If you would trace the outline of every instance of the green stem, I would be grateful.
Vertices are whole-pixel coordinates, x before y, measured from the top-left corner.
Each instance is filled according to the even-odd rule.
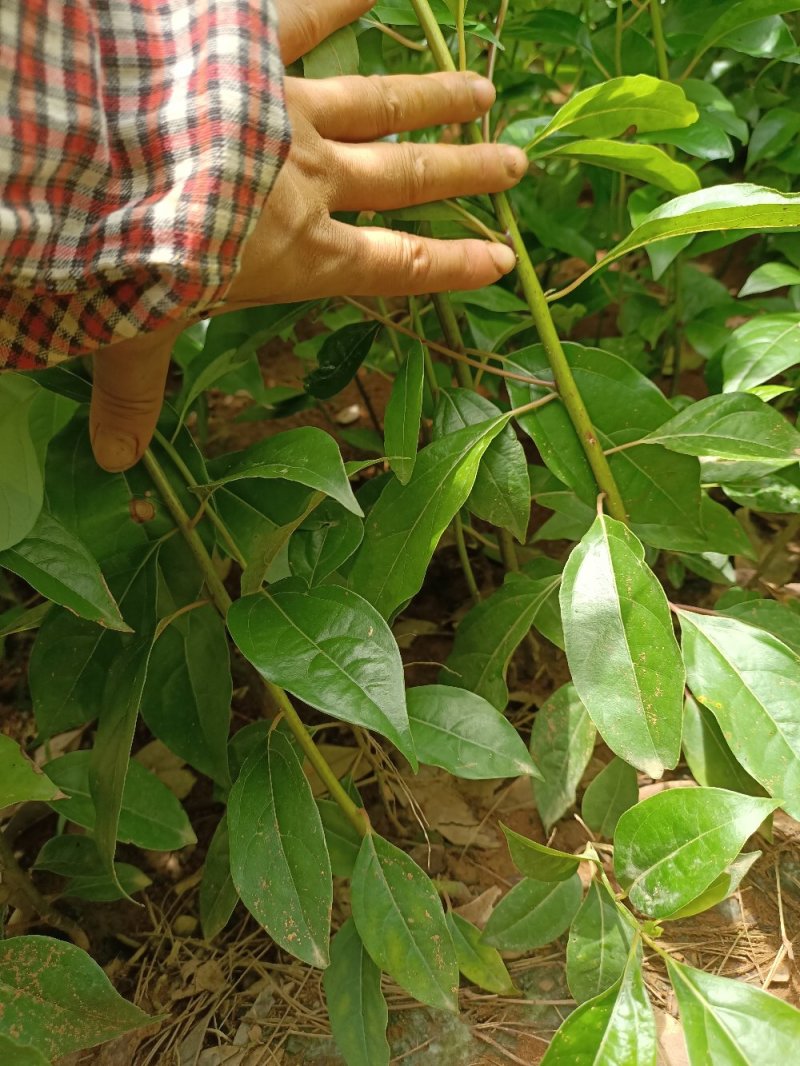
[[[541,341],[554,374],[556,386],[578,436],[600,491],[605,495],[609,512],[617,521],[628,522],[625,506],[614,477],[575,381],[549,310],[545,296],[517,224],[509,199],[504,192],[492,197],[498,222],[508,237],[517,256],[519,279]],[[442,71],[455,71],[454,61],[428,0],[410,0],[437,64]],[[482,139],[479,128],[473,124],[469,129],[470,139],[479,143]]]
[[[396,330],[389,328],[388,333],[389,343],[394,355],[398,371],[404,363],[404,358]],[[380,313],[384,319],[389,319],[389,314],[387,306],[385,302],[382,298],[377,298],[376,302]]]
[[[669,65],[665,38],[664,35],[660,0],[650,0],[650,15],[654,46],[656,54],[658,74],[663,81],[670,81]]]
[[[434,307],[446,342],[448,347],[461,355],[465,354],[462,336],[452,302],[447,294],[441,293],[432,295]],[[469,367],[465,362],[455,361],[455,369],[458,382],[461,387],[471,389],[473,385],[472,375]]]
[[[143,456],[144,465],[183,537],[201,572],[214,605],[225,621],[232,601],[214,567],[213,562],[200,536],[163,470],[150,449]],[[299,745],[332,796],[361,836],[365,836],[370,830],[365,814],[353,801],[344,789],[327,761],[316,746],[308,731],[284,690],[261,677],[266,692],[279,708]]]
[[[511,534],[507,530],[497,527],[497,533],[498,545],[502,561],[507,572],[519,571],[520,567],[515,545]]]
[[[456,22],[458,42],[459,64],[459,70],[463,72],[467,70],[467,57],[465,27],[465,16],[466,0],[457,0],[456,15]]]
[[[454,531],[457,549],[461,565],[472,600],[476,605],[481,602],[481,598],[468,553],[464,536],[464,526],[460,513],[456,513],[454,520]]]
[[[624,15],[623,8],[624,0],[616,0],[615,42],[614,44],[615,72],[617,76],[621,76],[623,71],[622,54],[622,45],[624,26]]]

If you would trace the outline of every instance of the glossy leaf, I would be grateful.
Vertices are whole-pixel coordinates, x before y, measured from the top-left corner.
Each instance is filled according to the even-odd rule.
[[[763,263],[751,273],[737,295],[741,298],[772,291],[776,289],[800,284],[800,269],[790,264],[781,262]]]
[[[794,817],[800,816],[800,724],[796,711],[800,694],[800,657],[770,633],[732,618],[707,616],[681,610],[680,616],[684,657],[686,662],[689,686],[696,700],[713,714],[734,756],[749,774]]]
[[[108,902],[131,896],[149,886],[152,881],[142,871],[126,863],[114,863],[114,871],[110,873],[94,839],[86,835],[69,834],[53,837],[46,841],[36,859],[35,868],[47,870],[69,879],[61,894],[66,897],[79,898],[95,902]]]
[[[699,896],[735,859],[746,840],[777,805],[773,800],[744,796],[719,789],[705,788],[680,788],[668,790],[650,797],[624,813],[619,820],[615,835],[614,867],[617,879],[637,909],[655,919],[671,914]]]
[[[269,680],[329,715],[377,731],[392,741],[415,767],[414,747],[406,709],[402,664],[397,644],[388,626],[372,605],[353,592],[336,586],[319,586],[310,590],[291,581],[272,586],[268,594],[242,598],[232,606],[227,617],[230,633],[243,655]]]
[[[290,739],[278,728],[268,732],[266,747],[257,749],[247,758],[227,801],[231,875],[242,902],[273,939],[290,954],[315,967],[328,966],[328,942],[332,901],[332,873],[319,814],[300,760]]]
[[[682,707],[685,675],[664,590],[644,560],[644,549],[635,536],[620,523],[601,514],[570,557],[564,571],[561,600],[567,656],[576,690],[606,743],[617,755],[656,779],[668,768],[676,765],[680,751]]]
[[[678,197],[655,209],[622,241],[610,250],[606,256],[558,294],[561,298],[576,288],[597,271],[610,265],[630,252],[653,243],[677,237],[728,230],[744,231],[749,230],[789,229],[797,225],[800,218],[800,194],[786,193],[747,183],[714,186]]]
[[[717,877],[698,897],[669,915],[665,916],[662,920],[679,920],[690,917],[703,912],[718,904],[736,892],[750,868],[761,855],[760,851],[741,854],[731,863],[730,867]]]
[[[18,936],[0,941],[0,1000],[4,1004],[0,1016],[0,1034],[20,1044],[38,1049],[48,1060],[81,1049],[95,1046],[117,1036],[149,1024],[155,1020],[119,996],[102,970],[86,952],[70,943],[42,936]]]
[[[664,150],[652,145],[592,138],[568,143],[546,153],[546,158],[565,158],[623,173],[678,195],[692,192],[700,188],[700,182],[696,174],[690,167],[671,158]]]
[[[306,390],[319,399],[329,399],[341,391],[353,378],[368,355],[377,336],[383,327],[375,322],[355,322],[326,336],[317,357],[318,365],[305,380]],[[334,38],[330,38],[320,48],[326,48]],[[352,34],[352,30],[348,27],[345,32]]]
[[[199,913],[202,931],[206,940],[211,940],[219,934],[229,922],[238,901],[238,895],[231,875],[228,821],[225,813],[217,825],[206,854],[199,894]]]
[[[711,396],[693,403],[648,436],[647,441],[661,444],[673,451],[700,456],[706,455],[724,459],[758,461],[796,462],[800,454],[800,435],[790,422],[766,403],[749,394],[728,392],[723,395]]]
[[[505,677],[511,657],[560,583],[560,576],[535,579],[521,572],[508,573],[502,587],[469,611],[458,627],[452,651],[440,676],[442,682],[468,689],[490,702],[499,710],[505,709],[509,697]]]
[[[34,800],[52,800],[58,793],[58,788],[47,776],[35,767],[34,763],[25,757],[18,744],[7,736],[0,734],[0,809],[13,804]]]
[[[501,823],[500,826],[505,834],[511,857],[515,865],[525,877],[542,882],[565,881],[575,874],[582,860],[578,856],[549,847],[515,832]]]
[[[395,614],[421,587],[429,561],[442,534],[471,492],[481,458],[491,442],[505,426],[508,418],[504,417],[461,430],[431,444],[419,453],[411,480],[405,486],[395,479],[389,483],[370,512],[365,525],[365,536],[349,575],[350,585],[374,605],[386,619]]]
[[[358,74],[359,54],[358,39],[353,27],[345,26],[329,36],[303,57],[303,75],[308,78],[324,78]]]
[[[622,134],[633,125],[641,133],[690,125],[697,120],[697,108],[687,100],[681,87],[646,75],[612,78],[575,94],[556,114],[534,140],[535,144],[560,131],[592,137],[614,137]]]
[[[361,837],[336,801],[325,799],[317,799],[316,801],[324,831],[333,874],[338,877],[351,878],[361,845]]]
[[[756,987],[697,970],[670,958],[668,962],[668,973],[676,994],[691,1066],[756,1066],[768,1062],[792,1062],[800,1039],[800,1012],[789,1004]]]
[[[478,517],[512,533],[521,544],[525,542],[530,516],[530,483],[524,450],[511,426],[507,425],[490,444],[481,461],[473,488],[466,502],[466,508]],[[440,392],[434,419],[434,437],[442,437],[471,425],[479,424],[502,414],[499,408],[475,391],[464,389],[447,389]]]
[[[451,911],[447,913],[447,922],[455,948],[460,972],[471,982],[481,988],[494,994],[503,995],[513,994],[516,990],[512,980],[498,951],[482,942],[480,930],[460,915]]]
[[[352,919],[348,919],[331,942],[331,963],[323,978],[328,1014],[334,1039],[348,1066],[389,1066],[390,1050],[386,1036],[388,1010],[381,986],[381,973],[366,951]]]
[[[291,536],[288,552],[289,562],[293,575],[300,578],[311,586],[319,584],[342,567],[360,546],[364,533],[363,521],[333,501],[325,499]]]
[[[493,910],[486,925],[483,936],[484,943],[503,951],[527,951],[547,945],[564,933],[571,923],[581,903],[582,888],[579,876],[575,874],[566,880],[552,882],[524,879],[514,886]]]
[[[126,631],[130,628],[125,623],[96,561],[84,545],[47,512],[41,511],[34,526],[24,539],[0,554],[0,565],[17,574],[44,596],[76,614],[114,630]]]
[[[596,736],[596,729],[572,684],[566,684],[552,694],[537,711],[532,729],[530,751],[544,779],[532,782],[538,812],[547,833],[575,802],[576,791],[593,752]]]
[[[798,337],[800,333],[800,314],[783,313],[763,315],[750,320],[737,328],[731,335],[722,354],[723,391],[728,392],[741,392],[759,385],[798,364]]]
[[[0,469],[0,550],[11,547],[24,538],[32,529],[42,506],[43,496],[43,482],[40,464],[30,427],[31,410],[37,391],[33,383],[14,375],[4,374],[0,382],[0,454],[6,458]]]
[[[654,1016],[644,984],[641,963],[636,954],[631,954],[620,979],[605,992],[579,1006],[568,1018],[555,1035],[542,1061],[541,1066],[572,1066],[576,1063],[590,1063],[594,1066],[656,1066],[656,1032]]]
[[[712,21],[711,25],[707,27],[703,36],[695,51],[695,60],[704,55],[706,51],[739,29],[771,16],[779,15],[800,9],[800,5],[792,0],[736,0],[738,1],[727,5],[725,11]]]
[[[620,979],[630,956],[637,923],[616,901],[603,883],[596,877],[590,884],[587,894],[571,925],[566,956],[566,975],[570,991],[579,1004],[605,992]],[[641,946],[637,946],[637,955],[641,961]]]
[[[682,744],[686,761],[695,779],[700,785],[724,789],[749,795],[763,796],[764,791],[737,760],[730,748],[712,712],[689,696],[685,702]]]
[[[238,480],[255,478],[283,479],[301,484],[330,496],[355,515],[361,516],[362,512],[353,494],[338,447],[331,436],[318,428],[308,426],[290,430],[259,442],[244,451],[225,456],[209,465],[209,473],[214,485],[224,485]]]
[[[476,780],[521,776],[538,777],[538,771],[517,731],[490,703],[470,691],[449,686],[430,685],[411,688],[407,692],[408,715],[415,748],[420,762],[441,767],[457,777]]]
[[[176,850],[197,842],[187,817],[175,795],[157,778],[136,760],[132,760],[127,771],[122,800],[117,837],[120,842],[131,843],[143,848],[162,851]],[[89,790],[89,767],[91,752],[82,750],[62,756],[46,764],[45,769],[48,775],[69,798],[51,802],[52,808],[69,820],[90,830],[94,830],[96,819],[95,809]]]
[[[407,484],[413,474],[418,448],[423,397],[424,365],[423,346],[419,343],[412,346],[395,379],[384,416],[385,452],[391,467],[401,484]]]
[[[800,656],[800,612],[788,605],[771,599],[755,599],[726,607],[723,613],[740,621],[766,630],[771,633]]]
[[[685,550],[705,550],[705,539],[702,528],[699,460],[689,456],[679,456],[658,445],[645,448],[633,448],[615,453],[608,458],[636,535],[653,546]],[[564,351],[598,436],[605,449],[638,440],[674,416],[675,411],[658,388],[626,360],[610,352],[569,343],[564,345]],[[533,438],[545,463],[558,480],[569,487],[595,512],[597,487],[579,438],[562,403],[555,401],[517,418],[520,425]],[[512,369],[547,380],[550,373],[547,357],[541,344],[514,352]],[[515,407],[543,397],[547,390],[509,380],[509,391]]]
[[[458,968],[455,950],[438,895],[430,879],[414,861],[393,845],[371,832],[363,840],[351,883],[352,911],[355,924],[365,948],[375,963],[416,999],[430,1006],[452,1011],[457,1011]]]
[[[589,784],[583,796],[581,811],[582,817],[591,830],[606,839],[612,839],[620,816],[638,802],[638,786],[636,770],[620,758],[613,758]]]
[[[207,604],[174,619],[158,638],[151,654],[142,701],[142,716],[153,734],[192,766],[211,777],[223,787],[230,786],[226,745],[229,731],[232,686],[227,639],[223,622],[213,607]]]

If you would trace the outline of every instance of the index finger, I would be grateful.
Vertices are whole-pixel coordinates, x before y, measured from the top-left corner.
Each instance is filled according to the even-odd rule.
[[[455,123],[464,123],[479,118],[493,105],[496,93],[491,81],[472,73],[447,72],[422,75],[402,75],[365,77],[351,76],[317,80],[307,83],[299,80],[295,88],[304,99],[304,110],[320,134],[331,140],[347,142],[372,141],[396,133]]]
[[[277,0],[278,30],[282,60],[288,65],[307,53],[336,31],[364,15],[374,4],[376,0]]]

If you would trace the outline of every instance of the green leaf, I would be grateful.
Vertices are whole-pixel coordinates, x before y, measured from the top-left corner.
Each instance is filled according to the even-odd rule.
[[[132,760],[127,771],[122,800],[117,838],[121,843],[132,843],[151,850],[166,851],[178,850],[197,841],[186,815],[174,794],[157,778],[136,760]],[[69,798],[50,802],[54,810],[76,824],[93,831],[96,820],[95,808],[89,790],[89,766],[92,752],[83,750],[59,757],[46,765],[47,774]]]
[[[239,370],[248,365],[253,359],[253,351],[235,346],[216,354],[210,361],[201,356],[193,360],[185,371],[181,391],[175,402],[178,414],[178,418],[175,431],[176,435],[195,401],[207,390],[211,388],[229,373]]]
[[[383,616],[388,618],[409,601],[422,585],[429,562],[441,536],[471,492],[481,458],[491,442],[501,432],[507,421],[506,416],[459,431],[433,443],[419,453],[412,478],[405,487],[396,480],[390,481],[371,510],[366,522],[364,540],[357,554],[349,576],[350,585],[374,605]]]
[[[655,1066],[657,1053],[655,1021],[644,983],[640,958],[634,951],[629,957],[621,978],[604,993],[582,1004],[571,1014],[555,1035],[542,1061],[540,1066],[574,1066],[577,1062],[601,1066]]]
[[[512,427],[508,424],[490,444],[481,461],[473,488],[465,506],[478,517],[494,525],[509,530],[521,544],[526,540],[530,514],[531,488],[524,451]],[[475,391],[464,389],[440,390],[439,400],[434,417],[434,439],[446,436],[470,425],[475,425],[503,415],[498,407]]]
[[[545,153],[545,158],[566,158],[620,172],[676,194],[690,193],[700,188],[700,182],[695,172],[688,166],[672,159],[663,149],[651,145],[592,138],[568,143]]]
[[[727,480],[723,479],[721,485],[727,496],[741,505],[762,512],[787,513],[793,514],[800,512],[800,467],[791,467],[760,477]]]
[[[402,661],[390,628],[370,604],[352,591],[335,586],[319,586],[309,590],[291,580],[271,587],[269,593],[237,600],[228,613],[228,628],[239,649],[264,677],[329,715],[377,731],[392,741],[416,769],[413,741],[406,711]]]
[[[409,719],[414,745],[420,762],[440,767],[457,777],[475,780],[527,776],[538,777],[538,771],[517,731],[489,702],[469,691],[441,684],[410,688],[406,693]]]
[[[42,602],[33,607],[26,609],[21,606],[17,606],[0,614],[0,639],[9,635],[32,631],[40,627],[53,604],[47,602]]]
[[[28,535],[12,547],[0,553],[0,565],[17,574],[44,596],[78,615],[114,630],[129,631],[97,563],[85,546],[47,512],[42,511]]]
[[[744,796],[714,788],[681,788],[668,790],[650,797],[624,813],[619,820],[615,835],[614,868],[617,879],[637,909],[653,918],[660,918],[671,914],[699,896],[734,860],[747,839],[778,804],[771,800]]]
[[[323,968],[328,965],[328,945],[332,900],[332,873],[319,814],[300,760],[291,741],[281,729],[269,730],[266,747],[257,749],[247,758],[228,799],[228,818],[231,874],[238,894],[249,911],[281,948],[310,965]]]
[[[707,1062],[719,1066],[757,1066],[761,1063],[793,1062],[800,1037],[800,1012],[789,1004],[751,985],[703,972],[669,958],[667,962],[669,976],[676,994],[691,1066],[706,1066]]]
[[[596,730],[572,683],[561,687],[544,702],[535,715],[530,744],[531,753],[542,774],[542,779],[532,782],[537,809],[547,833],[575,802],[576,791],[594,749]]]
[[[765,314],[746,322],[732,333],[722,355],[723,392],[741,392],[768,381],[798,363],[798,336],[800,332],[800,313]]]
[[[510,995],[516,991],[514,984],[497,949],[493,948],[482,942],[480,930],[460,915],[452,911],[447,913],[447,922],[455,948],[460,972],[474,984],[485,990],[498,995]]]
[[[8,737],[0,733],[0,809],[10,805],[31,800],[52,800],[58,793],[58,789],[23,753],[18,744]]]
[[[362,839],[339,805],[334,800],[318,799],[316,801],[324,831],[333,873],[336,877],[351,878],[360,848]]]
[[[359,52],[357,35],[351,26],[345,26],[329,36],[303,57],[303,70],[306,78],[326,78],[357,74],[359,69]]]
[[[655,209],[621,242],[609,251],[606,256],[559,293],[559,298],[568,294],[599,270],[603,269],[632,251],[655,242],[688,235],[729,230],[742,231],[762,231],[772,229],[790,229],[800,224],[800,194],[784,193],[748,183],[734,183],[714,186],[678,197]]]
[[[506,837],[511,857],[515,865],[526,878],[542,882],[564,881],[572,877],[578,869],[582,860],[581,857],[546,846],[515,832],[500,822],[500,826]]]
[[[708,456],[734,460],[796,462],[800,454],[800,435],[790,422],[766,403],[749,394],[727,392],[722,395],[713,395],[693,403],[645,438],[648,443],[661,444],[673,451],[691,455]]]
[[[736,892],[743,879],[753,864],[761,855],[761,851],[757,851],[740,855],[732,862],[731,866],[716,878],[707,889],[694,900],[668,915],[661,920],[679,920],[696,915],[713,907]]]
[[[781,262],[764,263],[750,274],[738,294],[740,298],[764,293],[776,289],[800,284],[800,269],[790,264]]]
[[[749,774],[767,790],[792,817],[800,817],[800,724],[796,711],[800,697],[800,656],[771,634],[733,618],[715,617],[680,611],[683,648],[690,688],[696,700],[714,715],[733,754]]]
[[[289,543],[289,562],[293,575],[300,578],[310,586],[318,585],[341,568],[360,546],[364,533],[363,521],[331,500],[324,500],[293,534]]]
[[[694,778],[700,785],[724,789],[749,795],[763,796],[765,791],[745,770],[733,754],[713,714],[708,708],[700,706],[690,695],[685,702],[683,736],[682,741],[685,758]]]
[[[69,943],[43,936],[19,936],[0,941],[0,1002],[4,1003],[0,1017],[0,1034],[24,1046],[33,1046],[49,1059],[63,1056],[73,1051],[95,1046],[117,1036],[149,1024],[155,1020],[119,996],[102,970],[86,952]]]
[[[152,880],[140,870],[126,863],[115,863],[113,875],[107,869],[107,864],[101,854],[94,839],[84,835],[69,834],[50,838],[43,846],[36,859],[35,868],[47,870],[70,879],[61,894],[66,897],[79,898],[95,902],[109,902],[128,897],[150,885]]]
[[[770,632],[800,656],[800,612],[783,603],[769,599],[754,599],[727,607],[722,613]]]
[[[624,525],[601,514],[569,558],[564,571],[561,600],[567,656],[576,689],[607,745],[626,761],[656,779],[676,764],[680,753],[682,706],[685,675],[664,590],[645,562],[643,546]]]
[[[540,611],[544,610],[549,598],[560,583],[560,576],[533,579],[523,572],[512,572],[507,574],[502,587],[470,610],[458,626],[452,651],[440,676],[442,683],[455,685],[472,691],[494,705],[499,710],[504,710],[508,701],[508,692],[505,679],[506,672],[513,653],[530,629]]]
[[[318,367],[306,378],[305,385],[306,390],[318,399],[329,399],[344,389],[353,378],[368,355],[382,327],[378,322],[355,322],[325,337],[318,355]]]
[[[226,744],[229,732],[232,686],[227,639],[224,624],[213,607],[208,604],[175,618],[159,637],[152,651],[142,701],[142,717],[154,735],[192,766],[213,779],[224,788],[230,785]]]
[[[360,517],[363,513],[352,492],[338,447],[332,436],[315,427],[300,427],[263,440],[243,451],[223,457],[209,464],[209,472],[214,486],[251,478],[283,479],[301,484],[326,494],[339,502],[345,509]]]
[[[226,927],[233,913],[238,900],[238,895],[231,875],[229,837],[227,814],[223,814],[216,828],[208,848],[205,860],[199,894],[199,912],[202,931],[205,940],[212,940]]]
[[[596,877],[590,884],[587,894],[571,925],[566,956],[568,986],[577,1003],[581,1003],[600,995],[613,986],[622,976],[633,947],[633,940],[637,930],[636,922],[623,907],[618,904],[604,883]],[[637,944],[636,953],[641,962],[641,946]]]
[[[483,936],[483,942],[502,951],[527,951],[547,945],[566,932],[581,904],[582,889],[580,877],[576,874],[566,880],[547,883],[525,879],[516,884],[494,909],[486,925]]]
[[[690,125],[697,120],[698,114],[696,107],[686,99],[684,92],[679,86],[645,75],[612,78],[575,94],[557,113],[531,143],[536,144],[560,130],[575,136],[586,135],[590,137],[617,137],[634,125],[640,133]]]
[[[375,963],[416,999],[430,1006],[452,1011],[457,1011],[458,968],[455,950],[438,895],[430,879],[411,858],[380,836],[370,832],[363,840],[352,879],[351,889],[353,920],[366,949]]]
[[[38,390],[32,382],[11,374],[3,374],[0,384],[0,455],[6,457],[0,468],[0,550],[11,547],[24,538],[32,529],[42,506],[43,498],[43,483],[39,459],[31,432],[32,405]]]
[[[381,973],[366,951],[352,919],[348,919],[331,942],[331,964],[324,974],[323,981],[331,1030],[337,1046],[348,1066],[389,1066],[390,1050],[386,1035],[388,1020],[388,1010],[381,986]]]
[[[704,550],[705,540],[701,523],[700,462],[691,456],[679,456],[658,445],[646,448],[633,448],[610,455],[609,461],[636,535],[653,546],[686,550]],[[607,351],[568,343],[563,347],[578,388],[585,401],[592,423],[605,450],[638,440],[674,416],[675,411],[658,388],[622,357]],[[559,481],[570,487],[586,505],[596,510],[597,485],[577,434],[562,402],[555,401],[517,418],[520,425],[533,438],[545,463]],[[551,373],[545,351],[540,344],[514,352],[512,369],[546,380]],[[515,408],[545,396],[547,389],[508,381],[509,392]]]
[[[723,13],[716,18],[706,30],[695,50],[692,65],[709,49],[739,29],[765,18],[790,12],[800,10],[800,5],[794,0],[740,0],[727,5]]]
[[[47,1058],[36,1048],[29,1045],[24,1046],[16,1041],[0,1034],[0,1059],[10,1066],[51,1066],[51,1061]]]
[[[588,785],[582,801],[581,814],[583,819],[592,831],[609,840],[613,838],[617,822],[622,814],[638,802],[638,787],[636,771],[622,759],[614,757]]]
[[[412,346],[396,376],[384,415],[385,453],[391,467],[401,484],[407,484],[413,473],[417,455],[422,408],[424,375],[424,355],[422,343]]]

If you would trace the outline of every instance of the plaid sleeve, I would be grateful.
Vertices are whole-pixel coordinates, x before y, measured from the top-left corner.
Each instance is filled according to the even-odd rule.
[[[254,225],[289,145],[273,0],[0,0],[0,366],[34,369],[155,328],[177,318],[200,317],[220,304],[239,267],[244,243]]]

